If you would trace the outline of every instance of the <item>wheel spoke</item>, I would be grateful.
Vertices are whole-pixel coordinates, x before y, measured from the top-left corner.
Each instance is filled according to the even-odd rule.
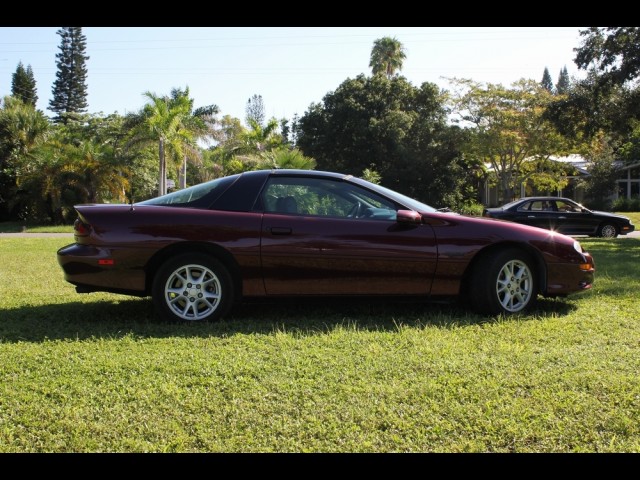
[[[504,265],[499,274],[496,283],[496,291],[499,300],[504,309],[511,312],[515,312],[521,310],[526,306],[531,296],[531,274],[526,264],[520,261],[511,260]]]
[[[211,270],[201,265],[184,265],[176,270],[169,277],[165,285],[165,296],[167,304],[178,318],[189,320],[197,320],[209,316],[219,305],[221,301],[221,291],[220,280]]]

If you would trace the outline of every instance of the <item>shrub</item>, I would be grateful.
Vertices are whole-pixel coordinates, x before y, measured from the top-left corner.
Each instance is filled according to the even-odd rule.
[[[635,196],[629,199],[621,197],[613,201],[612,206],[612,211],[625,212],[635,212],[640,211],[640,196]]]

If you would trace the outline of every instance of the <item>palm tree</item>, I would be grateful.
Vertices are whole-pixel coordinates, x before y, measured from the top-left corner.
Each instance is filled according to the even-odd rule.
[[[265,126],[261,125],[257,120],[250,118],[246,120],[248,121],[250,128],[243,137],[244,147],[248,150],[244,153],[252,153],[269,151],[282,145],[283,142],[281,137],[278,132],[278,122],[274,119],[269,120]]]
[[[196,142],[200,141],[215,140],[219,133],[215,129],[217,122],[216,116],[219,112],[218,106],[213,104],[193,109],[193,99],[189,97],[189,91],[188,87],[184,90],[178,89],[173,89],[171,93],[171,99],[179,104],[186,98],[189,103],[189,114],[183,119],[182,130],[182,136],[185,140],[183,147],[183,154],[181,168],[179,174],[179,188],[186,188],[186,182],[187,162],[189,158],[201,160],[201,153]]]
[[[374,45],[371,52],[370,66],[374,75],[379,74],[383,74],[390,78],[394,75],[396,71],[402,69],[403,62],[406,57],[404,48],[400,41],[395,38],[388,37],[384,37],[374,41]]]
[[[169,97],[159,96],[151,92],[147,91],[142,95],[148,98],[148,102],[138,113],[128,114],[126,124],[133,129],[133,143],[145,143],[150,140],[158,143],[159,168],[158,175],[158,196],[164,195],[166,191],[166,154],[165,150],[168,143],[175,142],[176,133],[183,117],[188,112],[188,107],[171,109]]]
[[[173,89],[170,96],[159,96],[148,91],[143,94],[149,100],[140,112],[131,114],[127,118],[126,124],[132,131],[132,143],[145,143],[149,141],[158,142],[159,168],[159,182],[158,195],[164,195],[166,191],[167,165],[167,151],[173,153],[174,157],[185,162],[182,169],[181,187],[186,186],[186,162],[188,157],[199,158],[199,153],[197,141],[215,135],[212,126],[214,122],[214,116],[218,111],[218,107],[214,105],[193,109],[193,100],[189,96],[189,89]]]
[[[264,152],[259,163],[260,168],[305,169],[312,170],[316,167],[316,163],[315,159],[305,156],[299,149],[291,149],[285,146],[283,146],[268,152]]]
[[[41,111],[35,109],[33,105],[23,103],[18,97],[5,96],[0,109],[0,218],[12,218],[19,209],[21,201],[17,194],[20,177],[38,169],[36,164],[35,153],[40,146],[45,143],[51,131],[51,126],[49,121]]]
[[[16,97],[8,96],[4,98],[3,106],[0,110],[0,141],[1,153],[4,159],[16,161],[26,160],[33,148],[42,143],[46,140],[51,130],[51,125],[43,113],[30,104],[26,104]]]

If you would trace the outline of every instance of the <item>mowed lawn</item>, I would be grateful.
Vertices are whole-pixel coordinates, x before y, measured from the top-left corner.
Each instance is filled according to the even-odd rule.
[[[56,259],[56,249],[70,242],[70,238],[0,238],[0,452],[581,452],[640,452],[640,238],[579,239],[596,259],[596,283],[591,291],[565,299],[541,300],[535,312],[511,317],[481,317],[456,305],[375,301],[250,303],[237,307],[229,318],[217,323],[163,324],[154,319],[150,300],[107,294],[78,294],[64,280]]]

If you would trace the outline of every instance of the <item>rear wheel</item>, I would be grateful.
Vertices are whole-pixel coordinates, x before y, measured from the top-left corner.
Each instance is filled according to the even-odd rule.
[[[230,274],[223,264],[214,258],[204,254],[182,254],[165,262],[158,271],[153,283],[152,298],[156,311],[160,318],[167,321],[214,321],[219,319],[228,312],[233,302],[233,286]]]
[[[599,237],[608,238],[616,238],[618,234],[618,232],[616,226],[608,223],[605,223],[600,226],[598,230],[598,235]]]
[[[519,312],[529,308],[535,303],[537,295],[536,276],[532,261],[528,255],[518,249],[510,248],[504,251],[486,255],[478,261],[470,280],[469,291],[471,304],[475,311],[484,314],[510,314]]]

